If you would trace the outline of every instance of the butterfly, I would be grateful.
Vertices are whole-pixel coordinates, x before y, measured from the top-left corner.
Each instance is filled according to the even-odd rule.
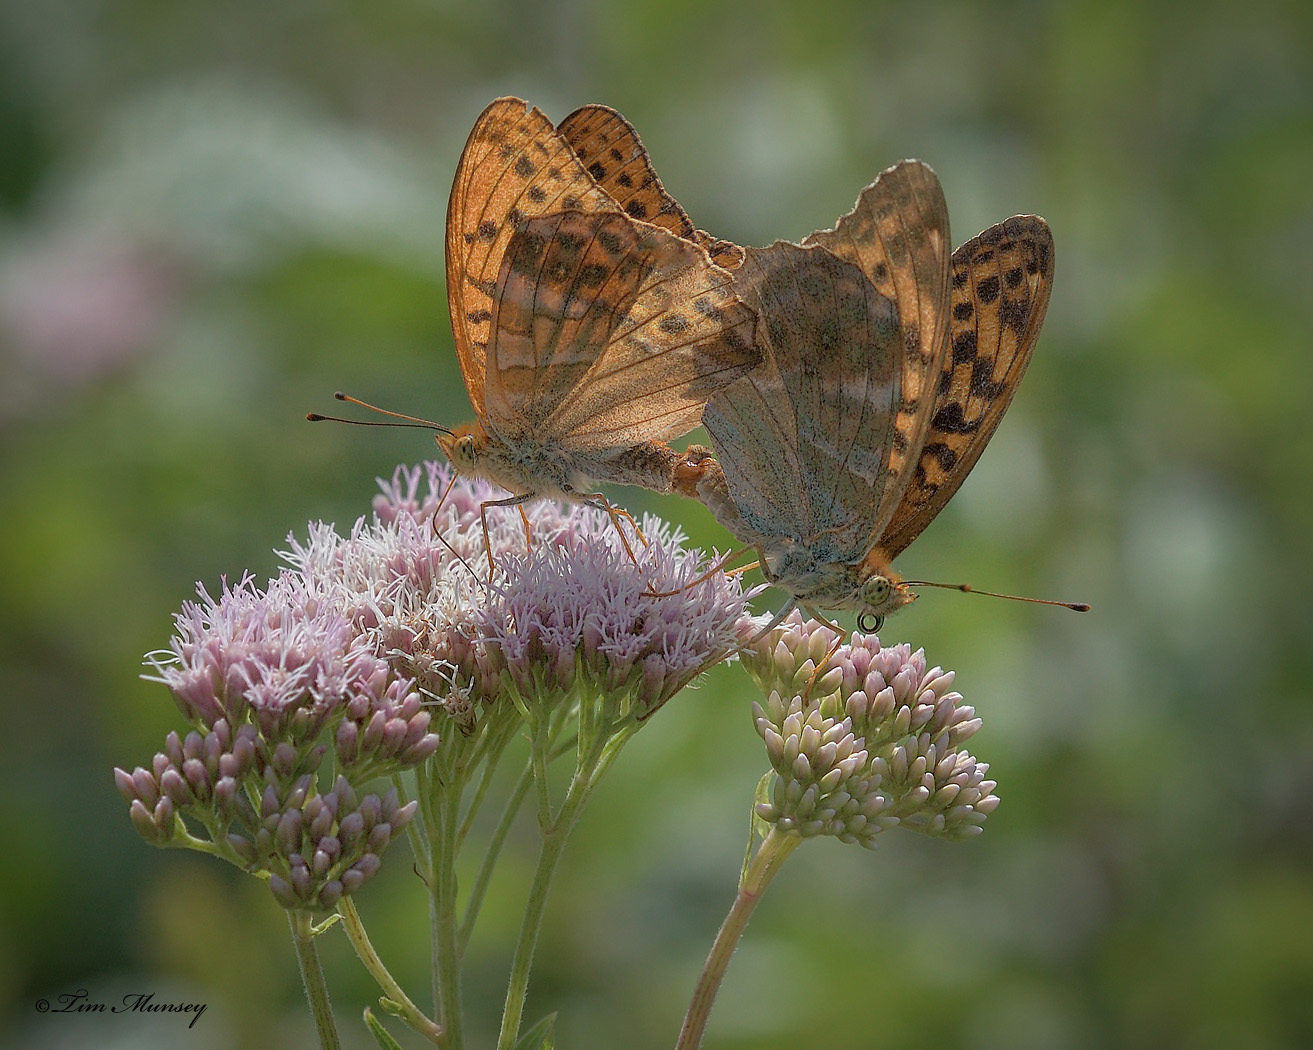
[[[761,358],[753,342],[754,314],[733,294],[731,277],[695,241],[633,217],[597,183],[567,140],[539,110],[516,98],[502,98],[489,105],[474,125],[457,168],[448,209],[446,245],[447,291],[457,356],[477,420],[436,434],[437,442],[458,473],[490,479],[513,494],[488,505],[511,506],[541,497],[563,497],[613,509],[594,486],[606,481],[671,492],[682,456],[665,443],[697,427],[708,395],[747,373]]]
[[[885,616],[916,598],[889,563],[916,538],[957,491],[995,430],[1030,360],[1050,297],[1054,246],[1048,226],[1037,216],[1016,216],[990,228],[949,254],[948,215],[939,182],[929,166],[908,160],[881,173],[833,230],[817,231],[799,245],[779,242],[765,249],[749,249],[735,276],[735,290],[758,314],[758,341],[766,358],[758,369],[712,396],[702,417],[720,457],[694,445],[689,451],[678,490],[701,499],[740,541],[756,547],[765,576],[791,594],[779,620],[795,606],[856,611],[860,627],[876,631]]]

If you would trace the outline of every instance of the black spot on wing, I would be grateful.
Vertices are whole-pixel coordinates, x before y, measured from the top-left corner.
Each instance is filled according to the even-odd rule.
[[[962,405],[957,402],[951,402],[940,407],[933,417],[931,427],[943,433],[972,434],[979,428],[979,421],[966,419],[964,413]]]
[[[1011,299],[1004,297],[999,308],[999,317],[1003,326],[1020,336],[1025,332],[1030,312],[1030,305],[1029,300],[1019,299]]]
[[[625,245],[619,237],[607,230],[600,230],[597,235],[597,241],[606,253],[613,256],[621,254],[625,249]]]
[[[993,369],[994,363],[990,358],[978,357],[973,363],[970,384],[970,391],[973,396],[986,398],[992,400],[1002,395],[1007,389],[1006,383],[993,381]]]
[[[928,443],[923,450],[923,455],[928,455],[933,457],[944,472],[951,472],[958,460],[958,453],[947,444],[940,442]]]

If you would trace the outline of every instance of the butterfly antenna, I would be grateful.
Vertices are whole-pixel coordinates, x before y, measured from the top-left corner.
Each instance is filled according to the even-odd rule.
[[[1006,594],[975,589],[970,584],[951,584],[928,581],[909,581],[902,581],[904,586],[915,587],[935,587],[1015,601],[1055,606],[1067,608],[1073,611],[1084,612],[1090,611],[1091,607],[1088,603],[1077,603]]]
[[[437,532],[437,516],[445,502],[458,476],[457,472],[453,471],[446,487],[445,487],[436,507],[433,512],[431,526],[436,535]]]
[[[353,420],[340,417],[323,415],[318,413],[307,413],[306,418],[310,421],[331,421],[354,425],[371,426],[411,427],[434,430],[451,434],[450,428],[425,419],[381,408],[339,391],[333,395],[338,400],[350,403],[377,413],[407,422],[399,423]]]
[[[488,588],[488,584],[483,581],[464,557],[457,552],[450,542],[434,528],[433,535],[438,541],[451,552],[451,553],[467,570],[476,583],[483,587],[485,595],[489,593]]]

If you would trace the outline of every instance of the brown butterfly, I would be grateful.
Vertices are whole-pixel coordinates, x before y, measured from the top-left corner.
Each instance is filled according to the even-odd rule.
[[[514,494],[486,505],[514,505],[547,495],[611,506],[594,489],[597,482],[615,482],[671,492],[682,455],[664,444],[698,425],[707,396],[748,372],[761,358],[752,339],[754,316],[731,291],[731,276],[692,241],[631,216],[593,178],[565,137],[538,111],[517,98],[494,101],[477,120],[458,165],[449,205],[447,231],[447,289],[457,354],[477,420],[437,435],[437,442],[459,473],[487,478]]]
[[[801,246],[780,242],[766,249],[750,249],[735,276],[736,292],[758,312],[758,342],[766,356],[760,368],[711,397],[703,417],[721,459],[698,447],[690,448],[679,489],[701,499],[740,541],[756,546],[765,575],[792,595],[781,616],[795,606],[857,611],[862,629],[877,629],[884,616],[916,597],[890,567],[890,561],[916,538],[958,489],[995,430],[1029,362],[1048,303],[1053,273],[1053,245],[1048,226],[1035,216],[1016,216],[983,232],[952,253],[950,274],[948,215],[938,181],[927,165],[908,160],[880,174],[833,230],[814,232]]]

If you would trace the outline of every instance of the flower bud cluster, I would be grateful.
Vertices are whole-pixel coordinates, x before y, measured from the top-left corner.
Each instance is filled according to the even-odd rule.
[[[286,908],[332,909],[343,896],[355,892],[380,869],[382,853],[413,816],[418,802],[400,805],[395,788],[382,796],[373,793],[358,796],[344,776],[338,776],[331,791],[312,795],[308,777],[299,782],[284,796],[271,783],[261,799],[260,822],[253,834],[230,833],[227,844],[255,870],[268,871],[270,887],[276,899]]]
[[[431,715],[410,678],[399,677],[348,613],[344,590],[330,578],[286,571],[261,590],[248,575],[213,599],[202,587],[199,602],[187,602],[176,619],[177,632],[168,651],[150,656],[156,679],[166,685],[194,729],[183,737],[171,733],[148,769],[114,770],[118,787],[128,801],[133,825],[151,843],[209,848],[281,882],[270,881],[282,900],[314,908],[355,888],[372,872],[397,820],[377,818],[375,811],[396,814],[373,795],[358,801],[351,786],[414,767],[436,751],[440,738],[429,731]],[[358,809],[367,826],[387,825],[366,844],[337,839],[337,823]],[[271,838],[275,819],[286,829],[303,825],[312,839]],[[319,781],[337,771],[333,791],[319,795]]]
[[[130,774],[118,767],[114,771],[117,786],[130,805],[130,818],[142,837],[156,845],[169,845],[187,833],[180,814],[193,812],[213,831],[233,823],[252,823],[256,814],[242,786],[256,769],[260,739],[255,725],[243,725],[234,734],[226,720],[219,719],[207,733],[191,731],[183,739],[174,731],[167,736],[164,750],[154,756],[150,770],[138,767]]]
[[[830,835],[873,848],[876,834],[895,824],[953,840],[976,835],[998,802],[987,764],[978,762],[960,746],[981,726],[973,710],[952,687],[954,673],[927,667],[924,653],[904,645],[882,648],[877,637],[853,635],[849,644],[835,647],[835,631],[795,614],[762,642],[745,663],[767,697],[753,706],[755,727],[764,740],[774,774],[767,801],[758,803],[756,814],[770,825],[805,836]]]
[[[372,684],[376,691],[362,691],[347,699],[335,735],[335,757],[340,768],[352,770],[354,780],[361,781],[417,766],[438,748],[438,735],[429,732],[430,714],[424,707],[421,695],[412,689],[410,680],[378,675]]]

